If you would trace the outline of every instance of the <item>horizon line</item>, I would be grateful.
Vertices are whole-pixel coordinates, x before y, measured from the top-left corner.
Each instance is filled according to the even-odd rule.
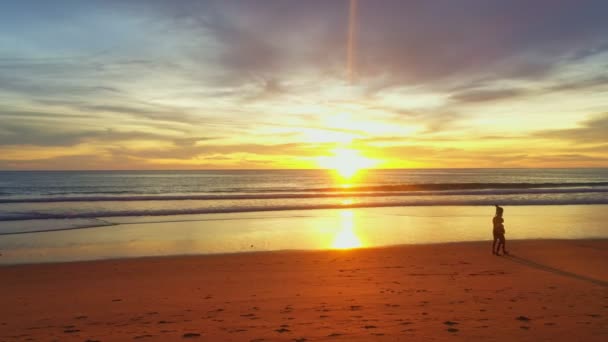
[[[239,169],[233,168],[224,168],[222,169],[30,169],[0,170],[0,172],[121,172],[144,171],[194,171],[192,172],[201,171],[335,171],[334,169],[328,168],[243,168]],[[608,169],[608,165],[606,166],[592,166],[570,167],[527,167],[523,166],[519,167],[442,167],[420,168],[416,167],[408,168],[366,168],[360,169],[361,171],[380,170],[480,170],[484,169],[488,170],[531,169]]]

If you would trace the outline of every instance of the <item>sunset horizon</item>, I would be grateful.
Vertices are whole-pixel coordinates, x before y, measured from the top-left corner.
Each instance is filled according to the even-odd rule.
[[[608,0],[5,0],[0,8],[0,301],[0,341],[247,341],[251,342],[374,341],[608,341]]]

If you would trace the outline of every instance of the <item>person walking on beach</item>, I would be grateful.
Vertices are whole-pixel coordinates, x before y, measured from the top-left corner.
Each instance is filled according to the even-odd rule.
[[[493,235],[494,241],[493,239],[492,253],[495,255],[500,255],[499,252],[502,246],[502,251],[504,255],[509,255],[505,248],[506,243],[505,236],[505,232],[503,215],[504,209],[497,205],[495,205],[496,209],[495,217],[494,215],[493,220]]]

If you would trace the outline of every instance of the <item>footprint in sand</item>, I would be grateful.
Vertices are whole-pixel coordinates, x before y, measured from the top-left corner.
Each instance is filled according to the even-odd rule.
[[[144,335],[139,335],[132,338],[134,339],[141,339],[154,337],[154,335],[151,335],[148,334]]]
[[[458,323],[456,322],[450,321],[446,321],[442,323],[449,326],[458,325]]]
[[[517,320],[522,321],[530,321],[531,319],[525,316],[519,316],[515,319]]]
[[[185,333],[181,336],[184,338],[197,338],[201,336],[199,333]]]
[[[453,333],[458,332],[459,330],[455,328],[448,328],[447,331]]]

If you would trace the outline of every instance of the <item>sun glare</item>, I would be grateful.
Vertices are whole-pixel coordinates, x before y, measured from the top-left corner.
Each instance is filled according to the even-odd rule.
[[[362,243],[358,236],[354,233],[354,214],[352,210],[347,210],[340,213],[341,221],[341,230],[337,232],[333,241],[332,247],[336,249],[346,249],[362,247]]]
[[[345,179],[352,178],[359,170],[373,167],[377,165],[377,161],[360,155],[358,151],[352,149],[338,148],[332,151],[334,156],[320,157],[318,162],[321,167],[333,170],[340,176]]]

